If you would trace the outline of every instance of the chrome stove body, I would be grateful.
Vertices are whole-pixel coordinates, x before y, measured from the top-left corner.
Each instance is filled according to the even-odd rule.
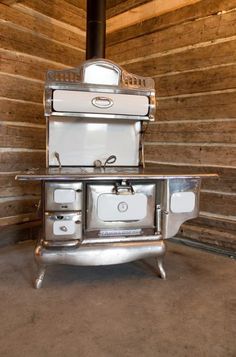
[[[130,74],[114,63],[103,59],[85,61],[79,68],[59,71],[49,71],[45,88],[45,110],[47,125],[47,150],[46,169],[41,171],[30,171],[16,177],[20,180],[39,180],[42,184],[43,234],[36,246],[35,255],[39,270],[35,283],[36,288],[41,287],[46,267],[53,264],[96,265],[118,264],[155,256],[162,279],[166,277],[162,262],[166,249],[164,240],[174,236],[183,222],[198,216],[200,184],[202,174],[188,175],[166,174],[154,167],[145,168],[144,147],[144,134],[149,121],[154,120],[155,106],[155,98],[154,81],[150,78],[146,78]]]

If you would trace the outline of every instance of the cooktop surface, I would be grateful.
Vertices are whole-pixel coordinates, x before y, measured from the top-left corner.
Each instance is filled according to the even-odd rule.
[[[173,178],[182,177],[180,178],[189,177],[216,177],[219,175],[212,173],[206,173],[198,172],[197,167],[195,172],[184,172],[180,174],[176,172],[175,168],[163,168],[156,166],[148,166],[147,168],[137,167],[101,167],[97,168],[91,167],[53,167],[40,169],[36,168],[29,169],[23,172],[16,175],[16,180],[95,180],[124,179],[160,179]]]

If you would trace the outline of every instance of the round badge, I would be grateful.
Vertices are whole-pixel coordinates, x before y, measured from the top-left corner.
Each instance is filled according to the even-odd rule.
[[[118,208],[119,212],[126,212],[128,209],[128,204],[125,202],[121,202],[118,204]]]

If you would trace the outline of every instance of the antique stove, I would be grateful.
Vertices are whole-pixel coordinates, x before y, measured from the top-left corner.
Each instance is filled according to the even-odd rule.
[[[124,263],[155,256],[161,277],[165,279],[166,275],[162,263],[166,249],[164,240],[175,235],[183,222],[198,215],[200,183],[202,174],[188,175],[167,174],[154,167],[145,168],[144,143],[145,132],[150,121],[154,120],[156,102],[155,97],[154,81],[150,78],[140,76],[129,73],[113,62],[97,57],[101,53],[100,42],[96,38],[103,32],[105,22],[93,17],[104,16],[104,1],[88,1],[88,31],[95,26],[95,32],[91,33],[92,38],[87,45],[87,57],[96,57],[89,59],[74,69],[48,71],[44,98],[47,129],[46,170],[30,170],[17,176],[17,180],[41,180],[42,189],[41,200],[43,209],[43,233],[36,245],[35,256],[39,269],[34,286],[40,289],[47,266],[54,264],[91,265],[103,265]],[[94,49],[95,53],[89,54],[93,48],[92,41],[99,44]]]

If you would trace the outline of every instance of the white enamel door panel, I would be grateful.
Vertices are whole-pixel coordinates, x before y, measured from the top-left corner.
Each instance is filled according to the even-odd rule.
[[[70,90],[54,90],[53,95],[53,110],[59,112],[93,113],[130,115],[135,116],[135,115],[144,116],[148,114],[149,108],[149,100],[147,96],[124,94],[103,93],[95,92],[72,91]]]
[[[195,198],[196,196],[194,192],[176,192],[171,195],[171,199],[170,208],[173,213],[184,213],[191,212],[194,210],[195,206]]]
[[[82,239],[82,217],[81,213],[74,213],[56,212],[50,213],[46,212],[45,215],[45,222],[44,220],[45,228],[45,240],[61,240]]]
[[[123,195],[107,194],[103,194],[98,197],[97,208],[98,218],[103,221],[138,221],[144,219],[147,214],[147,197],[141,193],[136,193],[138,194]]]
[[[127,121],[115,122],[109,121],[101,123],[97,123],[93,121],[86,120],[81,121],[77,119],[67,118],[60,118],[58,119],[50,119],[49,123],[48,152],[48,156],[49,166],[58,166],[58,162],[55,156],[55,152],[59,153],[62,166],[93,166],[95,160],[101,160],[103,164],[109,156],[114,155],[118,158],[112,166],[138,166],[139,162],[139,146],[141,125],[140,122]]]
[[[54,192],[54,199],[55,203],[73,203],[75,201],[76,197],[76,195],[75,190],[71,189],[56,189]]]
[[[56,235],[65,235],[65,234],[69,235],[73,235],[75,232],[75,222],[73,221],[67,221],[61,220],[63,221],[55,221],[53,224],[53,234]]]
[[[66,211],[78,211],[82,209],[82,182],[45,182],[45,211],[55,211],[59,210]]]

